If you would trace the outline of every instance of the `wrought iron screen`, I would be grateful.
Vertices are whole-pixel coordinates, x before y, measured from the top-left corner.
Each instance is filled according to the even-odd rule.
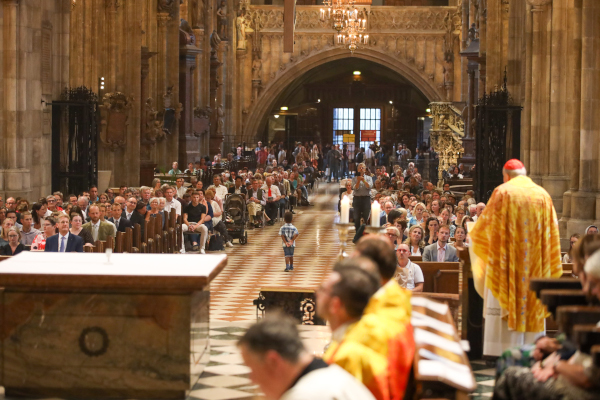
[[[506,85],[506,73],[502,88],[484,96],[479,100],[476,110],[476,172],[475,183],[478,199],[483,202],[487,202],[496,187],[503,183],[502,170],[504,164],[508,159],[520,157],[520,131],[522,106],[511,106],[511,98]]]
[[[82,87],[67,89],[62,93],[61,100],[52,102],[52,191],[60,190],[66,195],[70,193],[79,194],[93,185],[97,184],[98,176],[97,143],[98,133],[98,96],[88,88]]]

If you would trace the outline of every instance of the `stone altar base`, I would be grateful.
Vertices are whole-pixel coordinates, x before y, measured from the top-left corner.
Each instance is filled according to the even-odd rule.
[[[208,284],[226,264],[226,256],[116,254],[111,257],[112,265],[107,265],[105,254],[85,253],[30,253],[22,254],[2,263],[0,269],[0,309],[0,385],[5,387],[6,396],[101,398],[185,398],[188,390],[195,384],[208,361],[209,301]]]

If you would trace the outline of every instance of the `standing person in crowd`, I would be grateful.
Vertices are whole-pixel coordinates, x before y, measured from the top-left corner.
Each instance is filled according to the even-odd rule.
[[[41,232],[33,227],[33,220],[32,213],[28,211],[24,211],[21,215],[22,228],[20,232],[21,238],[21,243],[24,245],[31,245],[37,235],[41,233]]]
[[[83,239],[76,235],[70,234],[69,229],[69,225],[70,221],[69,216],[63,213],[58,218],[58,234],[47,237],[44,250],[46,252],[83,252]],[[90,213],[94,215],[92,218],[98,217],[99,222],[99,214],[98,207],[94,206],[90,208]]]
[[[293,263],[293,259],[295,247],[296,243],[295,242],[299,234],[298,229],[292,224],[293,218],[293,214],[289,211],[284,214],[284,218],[285,224],[281,227],[279,231],[279,235],[282,239],[283,243],[283,248],[286,265],[284,272],[290,272],[294,270]]]
[[[339,178],[339,168],[341,157],[339,150],[337,145],[334,145],[329,152],[327,156],[328,161],[328,165],[330,169],[330,176],[328,176],[328,182],[335,181],[337,182]]]
[[[244,363],[251,369],[250,379],[259,386],[261,390],[270,400],[304,400],[308,399],[331,400],[375,400],[371,393],[351,375],[335,364],[329,366],[322,359],[316,358],[308,352],[304,346],[295,321],[287,316],[275,315],[264,319],[250,327],[238,343]]]
[[[21,239],[21,235],[19,229],[13,226],[8,229],[6,234],[8,242],[0,247],[0,256],[13,256],[18,254],[25,250],[24,244],[20,243]]]
[[[598,234],[598,227],[595,226],[595,225],[591,225],[586,228],[585,232],[586,236],[588,234]]]
[[[439,229],[437,242],[426,247],[425,248],[423,256],[423,261],[430,262],[458,262],[459,260],[456,253],[456,249],[453,247],[448,245],[448,241],[450,236],[450,228],[446,225],[442,225]]]
[[[82,228],[83,224],[82,216],[78,213],[73,213],[70,215],[71,223],[70,233],[77,236],[81,237],[84,242],[84,246],[93,247],[94,243],[93,237],[89,231]]]
[[[366,166],[364,163],[360,163],[357,168],[357,175],[352,179],[353,197],[354,219],[354,223],[357,233],[361,223],[361,219],[364,219],[365,225],[369,219],[371,208],[371,201],[370,192],[373,187],[373,182],[371,177],[366,172]],[[354,241],[357,241],[359,237],[355,236]]]
[[[200,203],[200,197],[199,192],[194,192],[192,195],[192,202],[186,206],[183,211],[183,221],[186,226],[187,224],[189,232],[197,232],[198,234],[191,235],[192,249],[194,251],[200,251],[201,254],[205,254],[205,246],[208,235],[208,231],[207,227],[204,223],[207,215],[207,209],[204,205]]]
[[[562,269],[558,221],[550,195],[527,176],[525,167],[518,159],[508,160],[503,169],[504,183],[495,189],[487,205],[478,217],[477,221],[469,233],[473,255],[471,259],[475,288],[485,301],[484,312],[485,323],[483,355],[500,356],[506,348],[522,346],[526,342],[531,343],[538,334],[545,331],[545,308],[529,288],[529,280],[535,278],[557,278],[562,276]]]
[[[397,249],[398,265],[394,278],[402,288],[404,288],[414,292],[423,292],[424,277],[420,266],[412,262],[409,258],[411,252],[407,244],[400,244]]]

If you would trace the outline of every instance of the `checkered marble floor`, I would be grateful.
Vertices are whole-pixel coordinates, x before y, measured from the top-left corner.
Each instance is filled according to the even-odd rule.
[[[286,273],[281,241],[278,231],[283,222],[278,222],[273,226],[248,231],[248,245],[239,245],[235,239],[234,248],[227,248],[228,265],[211,285],[210,361],[198,382],[189,393],[189,400],[264,400],[258,387],[252,383],[249,377],[250,370],[243,363],[239,350],[236,346],[237,341],[256,320],[256,309],[252,303],[262,287],[288,287],[315,288],[319,286],[334,263],[339,250],[339,237],[334,225],[337,213],[338,184],[322,184],[317,194],[309,198],[314,206],[298,208],[293,222],[300,232],[294,256],[294,272]],[[326,344],[330,341],[331,334],[328,326],[300,326],[301,335],[308,350],[317,356],[321,355]],[[492,398],[494,370],[487,367],[484,362],[473,362],[472,366],[478,382],[478,389],[471,397],[478,400]],[[0,400],[8,399],[0,387]]]

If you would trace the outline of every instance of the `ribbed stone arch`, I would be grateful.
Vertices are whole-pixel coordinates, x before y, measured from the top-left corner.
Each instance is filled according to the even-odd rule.
[[[294,64],[268,84],[257,101],[250,110],[243,132],[243,140],[253,140],[258,132],[262,130],[269,114],[272,110],[280,94],[296,79],[312,69],[335,60],[354,57],[374,62],[393,70],[411,82],[430,102],[443,101],[442,95],[432,82],[428,80],[413,67],[403,60],[398,59],[379,51],[367,49],[357,50],[352,56],[347,49],[338,48],[314,54]]]

